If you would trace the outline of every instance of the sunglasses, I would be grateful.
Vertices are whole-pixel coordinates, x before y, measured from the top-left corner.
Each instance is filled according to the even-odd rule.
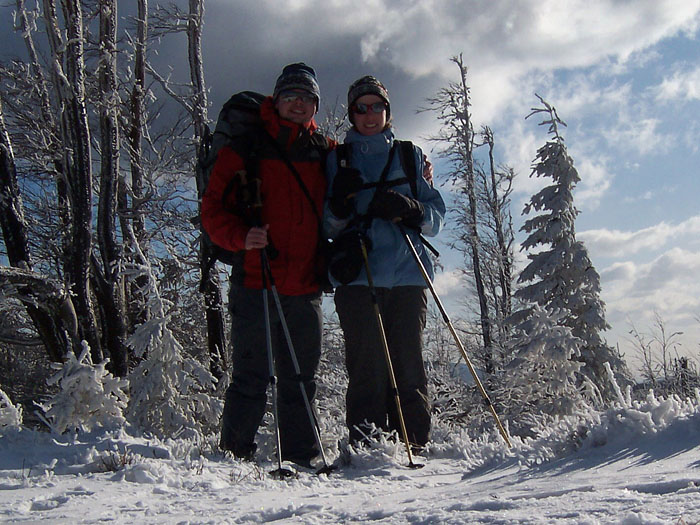
[[[380,101],[370,104],[360,103],[356,103],[353,109],[354,113],[359,114],[366,114],[371,110],[372,112],[377,114],[381,113],[386,110],[387,106],[386,103]]]
[[[310,94],[291,91],[282,92],[279,96],[280,100],[286,103],[290,103],[299,100],[306,104],[311,104],[316,102],[316,97]]]

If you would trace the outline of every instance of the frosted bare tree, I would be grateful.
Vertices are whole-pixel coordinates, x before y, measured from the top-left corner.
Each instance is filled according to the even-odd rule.
[[[514,259],[513,248],[515,242],[510,209],[510,199],[515,174],[512,168],[505,166],[497,166],[494,158],[495,142],[493,131],[487,126],[483,126],[481,133],[484,145],[488,146],[488,168],[478,171],[481,182],[479,200],[483,207],[483,223],[485,253],[489,263],[484,265],[489,290],[496,320],[495,324],[499,332],[499,339],[503,342],[506,338],[506,320],[512,312],[513,274]]]
[[[461,198],[458,203],[457,221],[463,228],[458,234],[458,247],[468,261],[473,278],[479,304],[480,323],[484,347],[488,349],[492,346],[491,324],[482,272],[481,252],[477,219],[476,180],[474,162],[474,151],[476,138],[471,117],[470,89],[467,82],[467,69],[461,54],[451,59],[459,68],[459,77],[457,82],[451,82],[447,87],[440,89],[435,97],[428,99],[430,109],[436,112],[442,125],[440,134],[432,139],[442,145],[442,155],[450,161],[452,167],[449,175],[451,180],[459,190]]]
[[[154,24],[159,34],[186,33],[190,82],[187,86],[176,86],[152,68],[149,71],[176,103],[184,109],[190,120],[194,133],[191,159],[196,160],[198,156],[198,147],[202,139],[208,132],[208,105],[202,53],[202,39],[204,8],[204,0],[188,0],[188,12],[183,12],[177,5],[159,6],[154,15]],[[226,345],[224,311],[219,272],[209,271],[208,264],[211,259],[210,246],[201,241],[199,253],[199,266],[202,279],[200,289],[203,295],[207,334],[207,343],[211,372],[219,379],[223,377],[226,366]],[[205,191],[203,178],[196,176],[198,196]],[[191,168],[193,176],[197,167],[193,162]]]
[[[195,298],[194,267],[188,257],[194,236],[189,222],[196,200],[182,177],[192,178],[193,141],[187,131],[193,127],[192,113],[163,112],[164,98],[157,90],[160,79],[148,75],[148,0],[138,0],[134,32],[117,31],[117,0],[35,0],[17,0],[17,37],[25,40],[25,59],[0,62],[0,99],[3,105],[6,151],[18,156],[24,199],[10,202],[13,209],[23,209],[27,254],[17,258],[37,275],[64,282],[75,306],[78,331],[67,336],[59,318],[46,320],[44,328],[34,314],[29,313],[51,360],[61,360],[68,348],[77,349],[74,339],[88,341],[95,364],[109,356],[111,370],[120,376],[128,373],[129,359],[125,340],[152,310],[147,309],[152,271],[166,283],[161,295],[170,305],[169,318],[174,335],[183,338],[185,348],[195,354],[201,346],[201,297]],[[4,238],[5,252],[9,254],[19,237]],[[5,155],[7,170],[15,162]],[[17,296],[29,297],[28,289]]]
[[[78,343],[77,320],[70,295],[61,283],[32,272],[32,260],[29,249],[28,234],[23,205],[17,180],[14,157],[9,135],[5,126],[1,100],[0,103],[0,222],[8,260],[13,269],[0,268],[0,296],[16,295],[23,304],[50,356],[55,360],[59,360]],[[5,341],[15,337],[2,334]]]
[[[468,70],[461,55],[450,59],[458,66],[459,76],[457,81],[440,90],[434,98],[428,99],[429,109],[436,112],[442,125],[440,133],[431,139],[439,144],[442,156],[448,160],[450,168],[449,179],[459,192],[455,213],[458,227],[454,246],[464,255],[465,269],[472,281],[478,304],[478,320],[483,346],[480,356],[481,365],[487,374],[495,374],[502,361],[505,333],[505,321],[511,309],[513,245],[512,221],[508,210],[513,174],[512,170],[496,167],[494,156],[495,142],[493,132],[485,126],[480,133],[475,133],[471,115],[470,88],[467,81]],[[475,149],[488,144],[489,161],[486,168],[475,159]]]
[[[96,284],[95,289],[100,306],[103,310],[102,316],[111,322],[102,323],[103,338],[115,375],[125,376],[128,371],[127,350],[125,344],[127,329],[124,313],[126,309],[123,285],[121,281],[123,272],[123,253],[117,241],[116,224],[119,180],[120,136],[118,118],[120,102],[117,83],[117,0],[99,0],[99,54],[98,77],[100,98],[99,111],[100,151],[100,176],[97,223],[97,236],[101,260],[93,272]]]
[[[55,0],[44,0],[44,16],[51,46],[50,59],[53,75],[59,84],[54,86],[56,92],[61,144],[61,162],[66,180],[68,204],[65,208],[69,219],[63,245],[63,271],[68,286],[75,299],[80,335],[90,346],[93,362],[101,362],[103,358],[102,342],[99,337],[90,284],[93,220],[92,212],[93,182],[91,143],[91,134],[88,119],[84,46],[85,37],[81,5],[78,0],[63,0],[62,5],[62,16],[66,38],[63,40],[56,9]]]

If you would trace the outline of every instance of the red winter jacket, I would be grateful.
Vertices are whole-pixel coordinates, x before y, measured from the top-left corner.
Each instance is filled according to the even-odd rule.
[[[294,176],[273,146],[262,141],[264,145],[259,150],[258,173],[261,180],[262,209],[261,214],[262,224],[269,224],[268,236],[279,254],[269,262],[278,292],[287,295],[302,295],[319,291],[317,272],[317,253],[319,225],[310,203]],[[214,243],[225,249],[241,253],[242,268],[233,268],[245,288],[262,289],[260,250],[244,250],[245,239],[251,225],[230,210],[234,209],[236,192],[231,192],[225,205],[222,201],[224,191],[237,172],[245,169],[243,158],[228,146],[220,150],[202,201],[201,215],[203,227]],[[317,127],[313,121],[304,126],[281,119],[275,110],[272,98],[268,97],[261,106],[261,115],[266,131],[280,143],[300,175],[315,203],[318,214],[322,213],[326,185],[324,171],[318,149],[309,146],[308,141]]]

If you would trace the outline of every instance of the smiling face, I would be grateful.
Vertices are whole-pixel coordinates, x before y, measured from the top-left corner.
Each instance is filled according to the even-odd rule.
[[[358,132],[364,136],[374,135],[383,131],[387,122],[387,118],[386,107],[382,98],[373,94],[368,94],[360,97],[354,102],[352,110],[353,114],[354,125]],[[384,106],[381,112],[377,113],[372,110],[372,105],[376,103],[380,103]],[[364,114],[356,111],[357,104],[363,104],[367,110]]]
[[[315,113],[316,107],[316,101],[314,96],[303,90],[294,90],[281,93],[276,102],[276,108],[281,118],[299,124],[304,124],[312,120]]]

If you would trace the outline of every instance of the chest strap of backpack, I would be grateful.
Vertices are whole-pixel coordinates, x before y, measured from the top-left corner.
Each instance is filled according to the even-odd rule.
[[[386,165],[378,182],[362,184],[361,189],[384,188],[388,188],[400,185],[408,182],[414,198],[417,198],[417,170],[414,153],[414,147],[412,141],[395,140],[391,151],[389,160]],[[406,176],[394,180],[386,181],[389,169],[393,159],[393,153],[398,146],[400,160],[403,170]],[[350,156],[350,144],[339,144],[336,149],[337,168],[344,168],[351,167]],[[440,256],[439,252],[419,231],[418,233],[421,241],[436,257]],[[358,220],[364,220],[365,226],[368,228],[372,220],[366,216],[357,216]]]
[[[384,179],[377,182],[363,184],[360,189],[370,189],[380,187],[385,188],[389,188],[407,183],[409,184],[413,197],[417,199],[417,168],[415,160],[414,147],[412,141],[394,140],[394,147],[398,147],[400,160],[405,176],[400,178],[387,181],[385,175]],[[336,157],[338,168],[345,167],[350,167],[351,149],[351,144],[339,144],[336,149]]]

